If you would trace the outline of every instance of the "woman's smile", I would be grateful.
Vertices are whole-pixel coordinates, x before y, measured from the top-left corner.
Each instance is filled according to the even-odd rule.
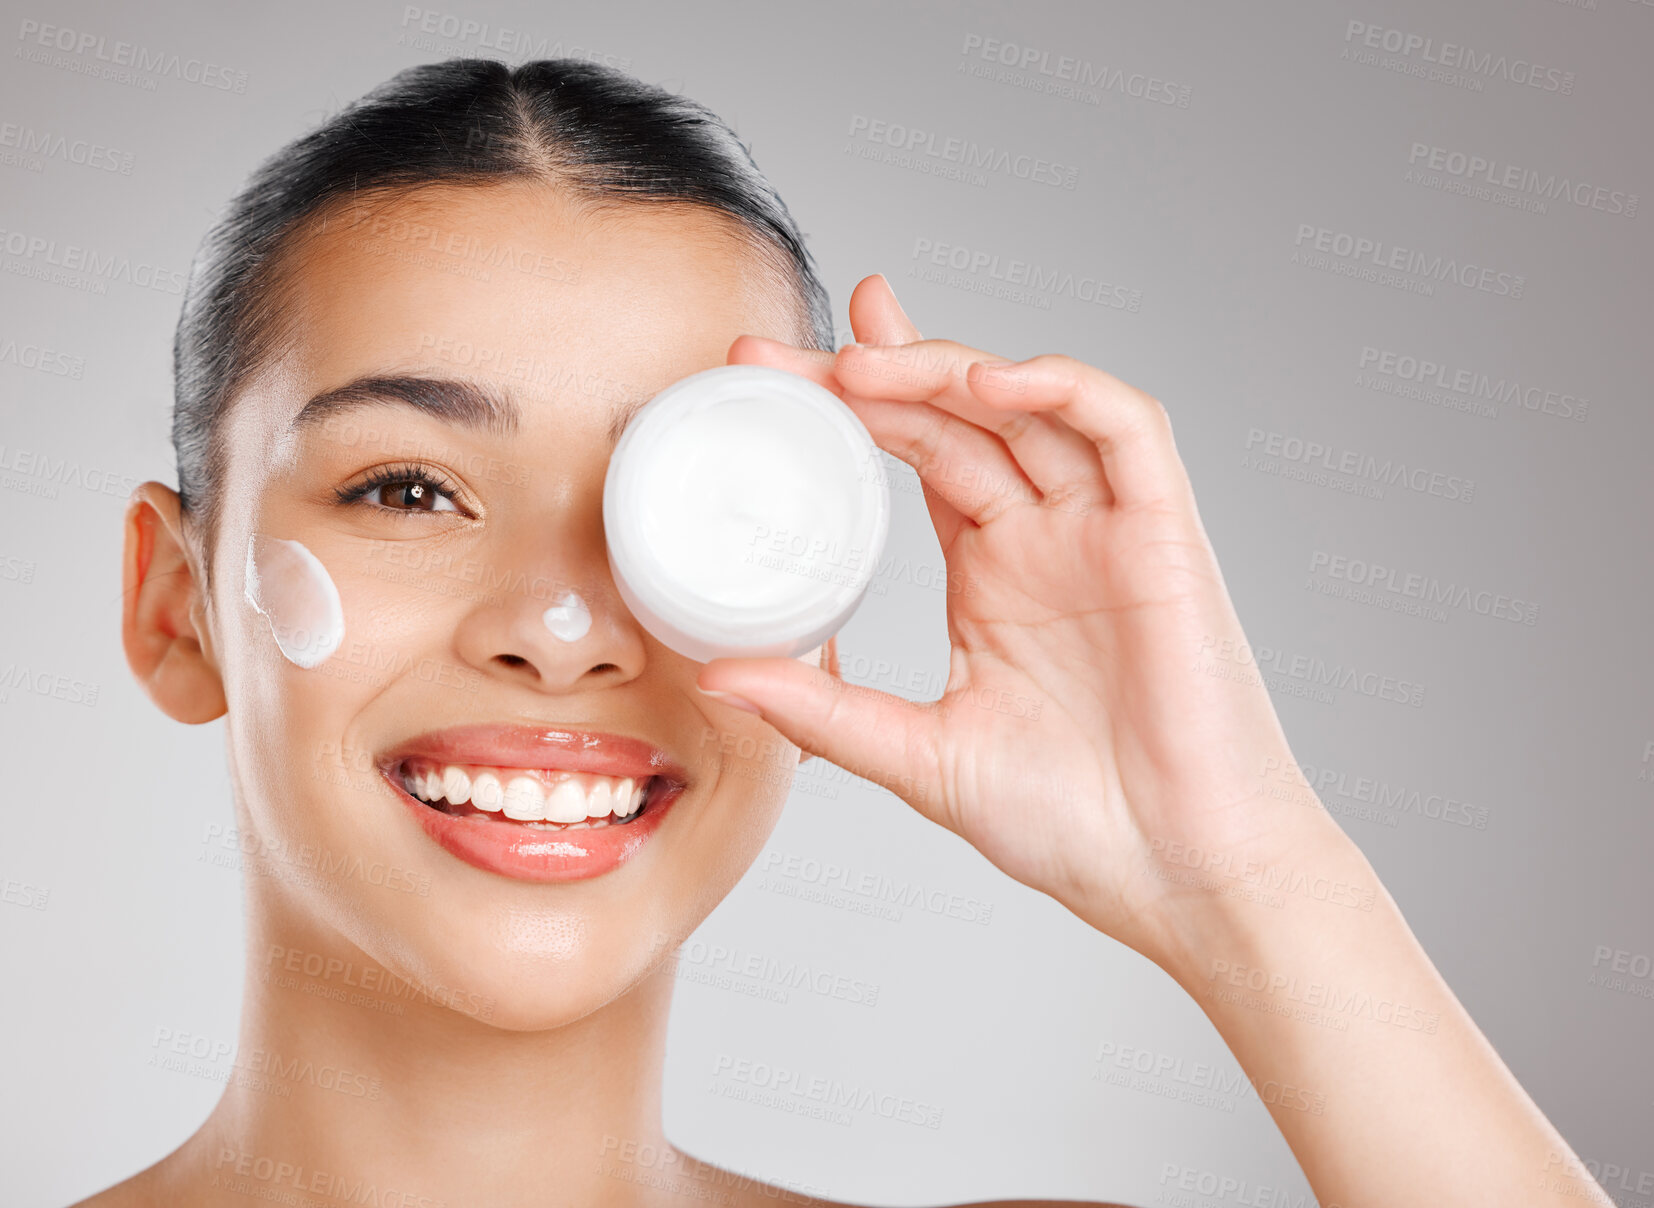
[[[381,774],[426,834],[447,851],[472,866],[521,880],[550,882],[599,876],[631,858],[651,839],[690,784],[685,767],[659,748],[635,737],[565,728],[475,724],[425,733],[391,749],[377,762]]]

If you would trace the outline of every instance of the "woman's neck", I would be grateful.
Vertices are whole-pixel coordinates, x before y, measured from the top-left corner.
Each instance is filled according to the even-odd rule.
[[[672,983],[669,961],[626,992],[574,1022],[543,1030],[509,1030],[492,1023],[492,1001],[465,987],[441,987],[433,997],[391,974],[343,938],[269,902],[249,911],[249,955],[235,1076],[204,1126],[168,1160],[168,1183],[193,1200],[222,1204],[225,1188],[267,1197],[276,1189],[307,1192],[316,1201],[428,1207],[539,1203],[555,1188],[557,1203],[634,1203],[637,1189],[626,1168],[639,1155],[672,1153],[660,1129],[660,1087]]]

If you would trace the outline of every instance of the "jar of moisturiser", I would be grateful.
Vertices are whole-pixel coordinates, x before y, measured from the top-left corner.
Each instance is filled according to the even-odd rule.
[[[875,444],[859,418],[832,392],[801,375],[763,366],[733,365],[697,372],[667,386],[636,411],[616,446],[605,476],[603,511],[609,566],[621,595],[640,623],[665,645],[698,662],[720,657],[799,656],[824,642],[848,621],[865,595],[887,538],[890,506],[888,489]]]

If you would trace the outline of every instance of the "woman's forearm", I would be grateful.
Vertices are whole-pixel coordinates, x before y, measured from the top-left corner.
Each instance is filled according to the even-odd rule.
[[[1183,929],[1185,949],[1166,969],[1200,1004],[1234,1054],[1291,1147],[1323,1208],[1383,1208],[1491,1205],[1612,1205],[1508,1069],[1432,964],[1360,850],[1339,831],[1314,841],[1315,857],[1282,875],[1273,903],[1220,893]],[[1326,893],[1332,884],[1354,888]]]

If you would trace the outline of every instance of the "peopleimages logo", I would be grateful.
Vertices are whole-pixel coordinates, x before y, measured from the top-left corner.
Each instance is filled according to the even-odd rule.
[[[468,44],[482,50],[498,52],[505,57],[521,59],[576,58],[630,71],[632,59],[573,44],[565,45],[562,40],[501,26],[439,10],[407,4],[403,9],[397,44],[418,49],[437,49],[440,39],[453,44]]]
[[[55,491],[59,487],[78,487],[95,493],[116,496],[126,496],[136,489],[139,480],[131,475],[107,471],[64,457],[58,457],[36,450],[25,449],[0,443],[0,485],[5,485],[4,478],[12,474],[28,479],[33,479]]]
[[[82,139],[71,139],[67,136],[49,131],[43,131],[11,122],[0,123],[0,147],[14,148],[23,156],[36,156],[129,176],[135,165],[135,154]]]
[[[762,858],[759,871],[808,885],[836,890],[882,903],[909,908],[919,908],[929,913],[984,925],[991,921],[993,905],[921,882],[893,879],[885,874],[859,870],[834,862],[769,850]]]
[[[1439,606],[1529,626],[1535,625],[1540,609],[1538,604],[1506,593],[1473,589],[1467,584],[1441,580],[1433,576],[1405,571],[1382,563],[1316,549],[1310,557],[1310,573],[1354,586],[1390,593],[1433,606]]]
[[[183,293],[186,283],[186,274],[178,270],[168,270],[118,254],[105,254],[85,246],[27,234],[21,231],[0,229],[0,252],[17,259],[30,271],[7,269],[25,276],[41,275],[33,269],[54,269],[73,274],[83,274],[106,289],[107,282],[124,282],[143,288],[178,295]]]
[[[1139,72],[1132,72],[1067,55],[1054,55],[1047,49],[1019,44],[974,33],[965,33],[961,54],[1004,70],[1002,75],[994,75],[974,66],[959,65],[969,74],[984,76],[1055,95],[1096,103],[1101,92],[1114,92],[1133,99],[1186,108],[1190,105],[1191,87]]]
[[[720,1079],[774,1095],[766,1104],[792,1111],[796,1101],[809,1101],[828,1111],[856,1112],[931,1129],[941,1128],[943,1107],[865,1085],[833,1078],[810,1076],[805,1072],[721,1052],[714,1058],[713,1089],[718,1091]],[[756,1102],[767,1102],[763,1097],[751,1096]],[[725,1095],[734,1098],[750,1097],[741,1095]]]
[[[78,380],[83,377],[85,370],[85,360],[81,356],[56,350],[35,343],[23,343],[10,339],[2,339],[0,343],[0,363],[33,370],[55,376],[63,376]]]
[[[1246,450],[1280,462],[1301,464],[1373,483],[1401,486],[1409,490],[1467,504],[1473,501],[1474,480],[1427,469],[1391,458],[1381,458],[1278,432],[1249,428],[1245,444]]]
[[[939,137],[936,132],[855,114],[851,119],[848,137],[882,147],[908,161],[907,166],[915,166],[912,161],[934,161],[957,165],[963,169],[983,170],[1071,190],[1076,187],[1078,167],[1022,153],[980,144],[960,137]]]
[[[110,40],[101,35],[23,18],[19,28],[17,57],[56,66],[71,67],[70,63],[58,61],[34,47],[108,65],[108,69],[120,67],[149,75],[169,76],[180,81],[241,94],[246,91],[247,72],[120,40]],[[99,71],[86,71],[83,66],[73,66],[78,73],[98,75]]]
[[[1366,373],[1422,387],[1439,389],[1473,400],[1495,402],[1500,405],[1582,422],[1587,418],[1590,401],[1587,397],[1541,387],[1511,375],[1495,375],[1481,370],[1451,365],[1426,357],[1368,345],[1360,348],[1357,367]]]
[[[1342,261],[1397,273],[1406,273],[1436,281],[1449,282],[1480,291],[1520,300],[1525,286],[1525,276],[1501,271],[1448,257],[1390,244],[1367,236],[1317,226],[1311,223],[1299,223],[1293,245],[1301,251],[1312,251]]]
[[[1486,79],[1496,79],[1563,95],[1571,95],[1574,89],[1575,73],[1541,65],[1526,59],[1488,52],[1407,31],[1350,20],[1347,24],[1345,40],[1371,50],[1378,50]]]
[[[679,976],[684,976],[690,966],[705,970],[721,988],[740,988],[726,984],[730,978],[747,979],[767,989],[790,990],[807,990],[822,996],[868,1006],[876,1005],[879,985],[811,966],[805,961],[778,958],[765,954],[691,938],[678,949]],[[686,980],[707,980],[690,975]],[[786,1002],[786,994],[782,993],[779,1000]]]
[[[1034,293],[1066,296],[1078,301],[1137,313],[1143,295],[1140,290],[1106,282],[1097,277],[1075,272],[1072,267],[1050,264],[1042,266],[1031,261],[956,243],[943,242],[922,236],[915,238],[910,258],[959,273],[981,278],[990,283],[1025,288]],[[953,283],[945,277],[937,276],[944,283]]]
[[[1512,192],[1553,200],[1565,200],[1576,206],[1632,218],[1638,213],[1639,195],[1547,172],[1502,162],[1497,159],[1414,141],[1410,149],[1407,163],[1462,180],[1475,181]]]
[[[1339,662],[1330,665],[1320,656],[1297,655],[1266,645],[1253,646],[1243,641],[1207,636],[1200,641],[1197,657],[1210,656],[1222,662],[1242,667],[1256,667],[1260,674],[1265,672],[1316,687],[1353,691],[1372,698],[1418,707],[1423,705],[1425,685]]]
[[[8,699],[12,691],[22,691],[88,707],[95,707],[98,703],[101,686],[97,682],[82,681],[63,674],[47,670],[38,670],[25,664],[13,662],[0,668],[0,702]]]

